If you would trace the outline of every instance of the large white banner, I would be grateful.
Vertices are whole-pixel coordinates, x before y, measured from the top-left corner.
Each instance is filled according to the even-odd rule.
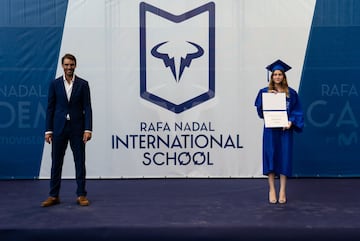
[[[252,0],[186,1],[152,0],[147,1],[125,0],[98,1],[93,0],[69,0],[60,54],[73,53],[78,59],[76,74],[88,80],[90,84],[94,118],[93,138],[87,145],[87,177],[92,178],[184,177],[260,177],[262,173],[262,135],[263,121],[258,118],[254,106],[254,99],[259,89],[267,85],[265,66],[280,58],[293,67],[287,75],[291,87],[298,89],[314,9],[315,1]],[[50,170],[50,145],[45,145],[39,178],[48,178]],[[63,177],[74,177],[74,166],[70,149],[66,155]],[[59,62],[57,76],[63,73]]]

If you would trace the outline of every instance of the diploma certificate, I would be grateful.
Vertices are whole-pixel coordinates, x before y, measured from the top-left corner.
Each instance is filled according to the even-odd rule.
[[[262,93],[262,101],[263,109],[264,111],[269,110],[286,110],[286,97],[285,93]]]
[[[271,128],[284,127],[288,125],[288,119],[287,112],[285,111],[265,111],[263,112],[264,116],[265,127],[267,128]]]
[[[266,128],[273,128],[284,127],[288,125],[288,118],[286,108],[286,97],[285,93],[263,93],[262,95],[263,107],[263,113],[265,125]]]

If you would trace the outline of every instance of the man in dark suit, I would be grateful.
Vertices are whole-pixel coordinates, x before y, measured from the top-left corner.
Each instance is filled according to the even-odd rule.
[[[76,66],[76,57],[70,54],[65,54],[62,58],[62,66],[64,70],[64,75],[54,80],[50,83],[48,95],[48,104],[46,116],[46,124],[45,141],[52,144],[52,151],[51,155],[52,159],[51,175],[49,196],[45,201],[41,203],[41,206],[46,207],[60,203],[59,195],[61,182],[61,178],[63,162],[67,146],[69,141],[74,158],[77,187],[76,193],[77,195],[77,203],[82,206],[89,206],[89,201],[86,196],[87,193],[85,187],[86,176],[85,159],[85,143],[91,139],[92,131],[92,113],[89,84],[86,80],[80,78],[74,74]]]

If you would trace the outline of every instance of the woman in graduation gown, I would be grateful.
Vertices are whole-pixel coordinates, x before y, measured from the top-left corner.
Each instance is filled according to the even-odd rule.
[[[266,67],[268,71],[271,71],[271,75],[268,87],[260,89],[256,98],[255,103],[259,117],[264,119],[263,112],[262,93],[286,93],[286,106],[288,118],[288,125],[281,128],[266,128],[264,125],[263,136],[263,174],[268,176],[269,190],[269,202],[272,203],[286,203],[286,185],[287,177],[291,176],[292,168],[293,133],[294,132],[301,132],[304,126],[303,113],[297,92],[288,86],[287,80],[285,72],[292,68],[280,60],[278,60]],[[277,198],[275,184],[275,177],[280,176],[280,180],[279,201]]]

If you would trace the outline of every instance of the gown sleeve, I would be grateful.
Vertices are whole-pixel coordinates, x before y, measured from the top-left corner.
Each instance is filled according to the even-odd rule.
[[[255,104],[257,111],[259,117],[262,118],[263,118],[262,100],[262,95],[263,89],[259,90],[258,94],[255,100]]]
[[[292,89],[291,94],[290,100],[289,117],[289,121],[291,121],[293,127],[296,132],[302,132],[304,125],[304,121],[303,112],[299,98],[299,97],[296,91]]]

